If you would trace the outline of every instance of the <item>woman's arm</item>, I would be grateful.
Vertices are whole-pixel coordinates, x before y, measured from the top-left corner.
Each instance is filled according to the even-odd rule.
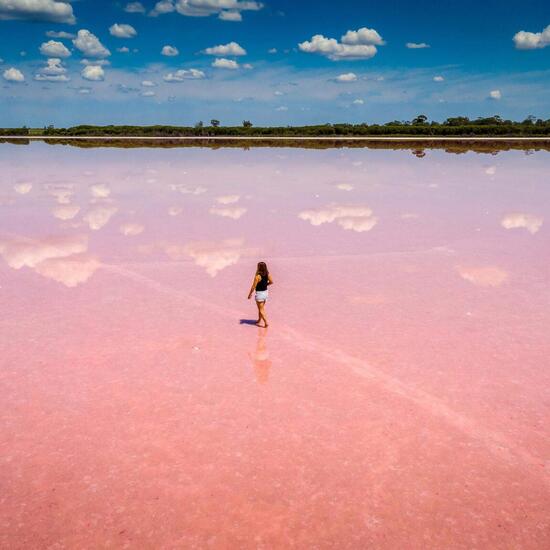
[[[273,284],[273,281],[270,274],[268,276],[268,280],[267,284],[269,285]]]
[[[250,299],[255,289],[257,283],[261,277],[258,277],[260,276],[256,274],[253,280],[253,282],[248,295],[248,299]]]

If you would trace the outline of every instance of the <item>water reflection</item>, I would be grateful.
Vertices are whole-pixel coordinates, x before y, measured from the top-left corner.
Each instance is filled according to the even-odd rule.
[[[249,356],[252,362],[254,368],[256,379],[259,384],[264,384],[268,382],[270,371],[272,364],[267,346],[268,330],[270,329],[259,329],[255,350],[251,354],[249,351]]]

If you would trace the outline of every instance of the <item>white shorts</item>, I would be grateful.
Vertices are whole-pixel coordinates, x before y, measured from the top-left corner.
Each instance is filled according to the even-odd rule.
[[[268,297],[268,290],[264,290],[266,291],[256,291],[255,294],[255,298],[256,302],[263,302],[267,301]]]

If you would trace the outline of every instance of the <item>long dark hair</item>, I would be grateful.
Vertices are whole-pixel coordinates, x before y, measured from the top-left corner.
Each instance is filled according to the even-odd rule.
[[[267,277],[269,273],[268,270],[267,266],[265,262],[259,262],[257,265],[257,274],[258,274],[262,277]]]

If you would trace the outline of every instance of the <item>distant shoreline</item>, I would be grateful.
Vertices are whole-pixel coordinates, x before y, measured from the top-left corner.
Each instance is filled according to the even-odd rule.
[[[82,136],[60,135],[55,136],[41,135],[16,135],[14,136],[0,136],[0,140],[104,140],[108,141],[117,140],[131,140],[142,141],[159,140],[172,141],[176,140],[187,141],[268,141],[276,140],[281,141],[371,141],[378,142],[383,141],[432,142],[436,141],[447,142],[463,141],[468,142],[482,142],[493,141],[504,142],[529,141],[550,142],[550,136],[516,137],[486,136],[408,136],[123,136],[119,135],[113,136]]]

